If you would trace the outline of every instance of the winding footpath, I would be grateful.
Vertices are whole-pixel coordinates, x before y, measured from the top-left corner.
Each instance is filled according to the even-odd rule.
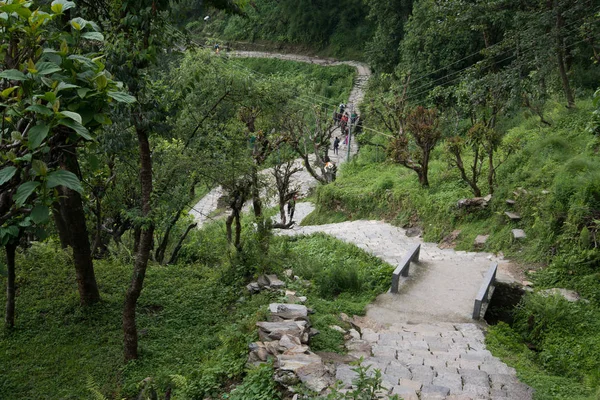
[[[357,74],[349,97],[348,104],[353,104],[356,111],[360,116],[359,104],[364,97],[364,88],[371,74],[369,67],[365,64],[353,61],[338,61],[330,59],[297,55],[242,51],[228,53],[232,57],[238,57],[275,58],[292,61],[316,64],[325,66],[348,65],[356,68]],[[220,186],[213,189],[190,209],[189,214],[193,217],[199,228],[213,217],[218,208],[218,201],[223,195],[223,190]],[[297,187],[301,197],[305,197],[309,190],[317,185],[316,181],[303,167],[302,170],[292,176],[290,187]],[[338,166],[346,161],[347,153],[347,147],[340,143],[339,155],[334,155],[332,147],[329,155],[331,160]],[[269,181],[274,181],[270,169],[262,170],[262,176]],[[350,152],[351,156],[357,153],[358,147],[355,140],[350,143]],[[274,196],[266,202],[268,207],[276,206],[277,202]],[[333,131],[333,137],[343,137],[339,127]],[[296,159],[295,166],[302,167],[302,159]],[[314,155],[308,159],[314,167],[315,160]],[[316,171],[319,168],[315,166]]]
[[[319,226],[297,226],[293,229],[279,231],[280,235],[307,235],[319,232],[331,235],[343,241],[351,243],[393,265],[397,265],[408,249],[416,243],[421,243],[420,261],[411,268],[409,276],[401,284],[399,294],[383,293],[368,307],[366,317],[359,319],[357,336],[347,343],[349,355],[355,358],[364,357],[363,363],[381,371],[384,390],[380,398],[398,395],[405,400],[449,399],[530,400],[534,391],[517,379],[515,370],[491,355],[484,345],[484,323],[475,323],[471,318],[473,303],[484,275],[492,261],[499,262],[498,280],[514,281],[507,267],[509,262],[491,254],[439,249],[435,243],[425,243],[419,238],[406,236],[405,230],[380,221],[360,220]],[[359,74],[348,102],[357,105],[364,96],[363,87],[370,75],[368,67],[356,62],[339,62],[311,57],[253,52],[237,52],[239,57],[269,57],[327,65],[348,64],[356,67]],[[222,188],[215,188],[190,211],[200,227],[217,208],[217,200],[222,194]],[[339,363],[336,367],[336,376],[346,390],[351,390],[356,374],[350,365]],[[295,178],[303,193],[317,184],[309,174],[302,170]],[[315,208],[311,203],[297,203],[295,220],[300,221]],[[346,159],[340,155],[334,162],[341,163]],[[355,153],[357,148],[353,147],[350,152]]]

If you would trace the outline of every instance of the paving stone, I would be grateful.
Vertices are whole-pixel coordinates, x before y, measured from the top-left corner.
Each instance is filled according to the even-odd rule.
[[[436,358],[432,358],[430,357],[424,359],[424,365],[433,367],[434,369],[441,368],[445,368],[447,367],[446,362],[445,360],[441,360]]]
[[[433,352],[434,351],[448,351],[450,347],[450,345],[445,343],[437,342],[433,342],[427,341],[427,342],[429,346],[429,350]]]
[[[481,362],[476,361],[472,360],[465,360],[461,358],[457,360],[459,363],[459,368],[464,369],[471,369],[476,370],[474,369],[479,369]]]
[[[396,357],[396,348],[393,346],[389,346],[373,345],[372,348],[372,353],[374,357],[381,357],[379,356],[394,358]]]
[[[528,386],[524,384],[519,382],[514,382],[516,383],[509,384],[504,387],[508,393],[508,397],[511,399],[528,400],[532,399],[533,395],[533,389]]]
[[[430,385],[432,381],[435,374],[431,367],[422,365],[423,366],[412,366],[409,368],[412,374],[412,379],[421,382],[425,385],[425,384]]]
[[[467,395],[463,394],[451,394],[444,399],[447,400],[473,400],[473,398]]]
[[[456,374],[441,374],[437,373],[439,374],[433,378],[433,385],[439,386],[446,387],[450,389],[450,393],[455,394],[459,394],[462,390],[463,385],[460,375]]]
[[[407,379],[411,379],[412,375],[410,371],[406,366],[396,363],[391,364],[386,367],[385,370],[385,375],[387,375],[395,377],[398,379],[402,378]]]
[[[490,352],[486,350],[470,350],[465,353],[461,354],[460,357],[461,359],[466,360],[478,361],[482,362],[488,359],[492,358],[492,356]]]
[[[470,384],[473,385],[485,386],[485,387],[489,388],[489,378],[488,374],[484,371],[473,369],[459,369],[458,373],[462,376],[464,385]]]
[[[510,367],[496,359],[488,360],[480,365],[480,369],[490,374],[499,374],[516,375],[516,371],[514,368]]]
[[[379,336],[380,340],[384,340],[401,341],[402,339],[403,338],[401,333],[393,332],[387,332],[383,333],[380,333]]]
[[[489,399],[489,386],[481,386],[473,384],[463,384],[463,393],[476,399]],[[515,398],[515,400],[519,399],[520,398]]]
[[[444,386],[432,385],[424,385],[421,389],[421,397],[422,399],[424,395],[440,395],[444,397],[450,394],[450,388]]]
[[[490,395],[492,399],[504,398],[508,398],[508,393],[506,390],[502,389],[498,389],[492,388],[490,391]]]
[[[424,365],[424,357],[416,356],[411,354],[407,354],[403,352],[398,352],[397,355],[397,360],[405,365]]]
[[[411,349],[418,350],[422,350],[429,351],[429,347],[426,341],[410,340],[412,341],[406,341],[408,342]]]
[[[392,395],[396,395],[400,396],[403,400],[419,400],[419,397],[418,397],[416,392],[410,388],[402,386],[395,386],[392,391]]]
[[[382,380],[382,387],[386,389],[391,390],[396,386],[398,385],[398,383],[399,379],[395,377],[388,375],[383,374],[381,378]]]
[[[489,374],[489,376],[492,387],[496,387],[499,388],[505,385],[508,385],[519,381],[518,380],[515,375],[507,374]]]
[[[357,373],[351,369],[356,368],[347,364],[342,364],[337,366],[335,378],[336,378],[336,381],[340,381],[343,383],[343,387],[347,387],[348,388],[352,386],[352,381],[358,377],[358,373]]]
[[[408,387],[412,389],[417,392],[420,391],[422,386],[423,386],[421,382],[409,379],[405,379],[401,378],[399,381],[400,386]]]
[[[376,339],[377,345],[381,346],[385,346],[398,347],[398,341],[393,339],[387,338],[382,338],[380,337],[377,341]],[[366,340],[368,340],[369,339],[364,339]],[[364,338],[364,334],[363,337]]]
[[[458,369],[456,368],[450,367],[447,367],[443,368],[436,368],[435,371],[437,375],[458,375]]]

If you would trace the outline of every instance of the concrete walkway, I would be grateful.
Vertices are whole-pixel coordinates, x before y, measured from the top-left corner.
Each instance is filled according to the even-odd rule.
[[[518,381],[515,371],[485,350],[483,324],[474,322],[471,317],[475,297],[490,263],[494,261],[499,263],[498,279],[512,281],[505,268],[508,262],[491,254],[439,249],[436,244],[424,242],[420,239],[407,237],[405,230],[380,221],[361,220],[327,225],[298,227],[280,231],[280,235],[300,235],[321,232],[353,244],[395,266],[411,246],[417,243],[421,244],[420,262],[411,266],[409,277],[403,281],[398,294],[383,293],[367,309],[367,313],[360,330],[360,339],[354,339],[347,343],[349,354],[357,358],[365,356],[365,364],[381,371],[385,392],[383,396],[398,395],[405,400],[444,399],[501,399],[528,400],[532,398],[532,389]],[[341,364],[336,367],[336,377],[348,391],[352,387],[356,374],[350,365]],[[300,203],[297,207],[298,220],[311,213],[313,206],[309,203]]]

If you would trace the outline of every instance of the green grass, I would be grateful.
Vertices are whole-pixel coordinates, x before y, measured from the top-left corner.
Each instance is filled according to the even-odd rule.
[[[140,359],[123,366],[121,315],[124,294],[131,276],[132,266],[127,255],[94,262],[102,298],[102,302],[88,309],[80,309],[70,256],[54,242],[36,243],[24,253],[18,255],[17,278],[18,287],[16,328],[12,331],[0,331],[0,399],[74,399],[89,398],[93,386],[110,399],[132,398],[137,395],[139,382],[148,377],[152,378],[159,394],[175,383],[174,375],[185,377],[185,384],[175,390],[175,394],[197,399],[217,395],[244,376],[249,341],[256,340],[255,322],[266,318],[267,303],[285,300],[277,294],[248,295],[240,278],[240,270],[280,273],[290,267],[311,285],[293,281],[288,286],[309,298],[307,305],[316,311],[311,317],[315,327],[323,333],[313,341],[313,350],[342,351],[343,337],[327,327],[332,324],[340,324],[338,313],[362,314],[366,304],[386,288],[393,268],[353,246],[323,235],[298,238],[273,237],[268,258],[255,253],[251,228],[244,231],[246,250],[245,257],[228,257],[223,224],[217,222],[191,234],[190,240],[182,250],[179,264],[170,266],[150,265],[138,307],[137,322],[140,335]],[[250,374],[246,385],[255,389],[266,383],[259,378],[266,373],[261,370]],[[358,279],[339,279],[330,271],[338,271],[343,265],[354,271]],[[247,228],[251,222],[248,217],[244,222]]]

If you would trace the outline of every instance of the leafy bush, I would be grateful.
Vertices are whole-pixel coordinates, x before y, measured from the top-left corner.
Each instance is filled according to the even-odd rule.
[[[263,364],[257,367],[249,369],[241,385],[237,386],[229,395],[227,398],[231,400],[271,400],[280,399],[281,397],[276,384],[273,378],[273,365]]]

